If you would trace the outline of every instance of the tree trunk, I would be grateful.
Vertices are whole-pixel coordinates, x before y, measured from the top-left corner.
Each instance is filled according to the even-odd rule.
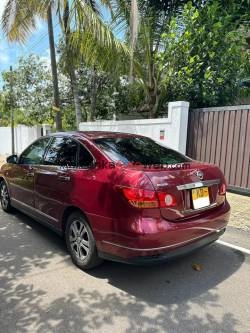
[[[73,94],[74,100],[75,109],[76,119],[77,130],[79,130],[79,125],[82,121],[82,116],[80,99],[79,94],[77,83],[77,79],[76,76],[75,71],[71,66],[70,73],[70,78],[71,86]]]
[[[51,66],[53,82],[54,107],[54,111],[56,111],[55,120],[56,126],[56,130],[61,132],[62,128],[62,123],[60,107],[60,98],[59,91],[58,78],[57,67],[56,56],[54,38],[52,15],[51,4],[48,8],[47,13],[48,30],[49,38],[50,50],[51,62]]]
[[[97,82],[96,69],[94,68],[92,73],[92,77],[91,94],[91,102],[90,117],[90,121],[94,121],[95,119],[96,110],[97,94]]]
[[[63,13],[64,32],[65,36],[66,52],[68,63],[67,65],[70,78],[71,89],[72,89],[74,101],[75,108],[76,122],[77,130],[79,130],[79,125],[82,121],[82,115],[80,99],[78,87],[77,80],[74,67],[70,62],[70,58],[71,58],[69,50],[70,50],[69,39],[70,34],[69,17],[69,1],[67,1],[65,5],[64,14]]]
[[[157,114],[158,110],[159,101],[158,94],[158,85],[157,81],[155,77],[155,66],[153,60],[150,60],[149,64],[148,83],[148,100],[149,114],[149,118],[155,118]],[[152,52],[153,55],[153,49],[151,52]]]

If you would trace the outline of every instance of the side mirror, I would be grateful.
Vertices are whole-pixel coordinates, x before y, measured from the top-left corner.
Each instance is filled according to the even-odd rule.
[[[18,158],[18,156],[16,155],[12,155],[8,157],[7,157],[6,161],[8,162],[6,163],[13,164],[17,164]]]

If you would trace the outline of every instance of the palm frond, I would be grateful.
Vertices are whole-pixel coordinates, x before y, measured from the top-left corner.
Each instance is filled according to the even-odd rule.
[[[28,37],[32,32],[36,30],[37,26],[37,18],[47,20],[47,11],[49,6],[51,5],[53,9],[57,11],[60,7],[65,5],[65,0],[8,0],[4,9],[1,20],[2,29],[7,38],[11,41],[18,41],[24,43]]]
[[[24,42],[29,34],[36,29],[36,11],[34,7],[34,1],[20,0],[19,1],[13,0],[8,0],[3,13],[1,21],[2,27],[4,33],[10,41],[17,41]]]
[[[107,47],[111,47],[111,48],[115,46],[119,47],[118,39],[114,35],[112,31],[112,27],[104,22],[101,17],[94,12],[91,7],[85,1],[77,0],[72,0],[70,13],[71,11],[70,20],[72,24],[73,22],[74,28],[72,31],[77,31],[82,32],[87,31],[92,31],[94,38],[98,41],[100,45]]]
[[[111,1],[112,10],[111,8],[112,13],[112,17],[111,26],[115,31],[125,31],[123,32],[129,31],[131,15],[131,4],[129,1],[123,0],[112,0],[114,1]]]
[[[128,60],[130,56],[130,51],[128,47],[122,42],[118,41],[111,33],[110,37],[108,47],[107,47],[106,43],[93,33],[92,29],[85,29],[82,31],[78,31],[71,34],[70,39],[71,51],[75,52],[74,53],[73,59],[78,59],[78,63],[81,63],[83,61],[88,65],[96,68],[99,70],[115,74],[117,76],[121,75],[126,73],[128,66]],[[105,32],[102,33],[105,35]]]
[[[99,2],[98,4],[96,0],[85,0],[85,1],[91,8],[96,14],[100,15],[100,11]]]

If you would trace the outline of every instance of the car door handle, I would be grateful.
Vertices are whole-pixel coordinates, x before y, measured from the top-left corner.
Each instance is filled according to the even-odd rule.
[[[59,175],[61,176],[58,176],[58,179],[61,181],[70,181],[71,180],[70,176],[63,175]]]

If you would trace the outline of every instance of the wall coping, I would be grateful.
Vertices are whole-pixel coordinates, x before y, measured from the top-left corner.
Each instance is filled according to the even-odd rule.
[[[211,112],[228,111],[246,110],[250,110],[250,105],[236,105],[238,106],[233,106],[217,107],[201,108],[191,109],[192,112]]]
[[[106,126],[119,125],[132,125],[130,124],[139,125],[148,125],[165,123],[171,123],[171,119],[169,117],[167,118],[161,118],[151,119],[125,120],[97,120],[94,122],[81,123],[83,124],[91,126],[100,125]]]

